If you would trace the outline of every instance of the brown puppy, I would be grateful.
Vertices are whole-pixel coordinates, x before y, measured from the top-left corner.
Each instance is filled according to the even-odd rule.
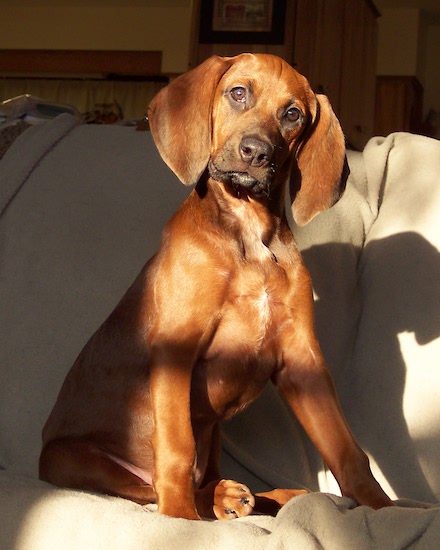
[[[161,246],[156,255],[149,261],[112,314],[90,340],[68,374],[43,433],[43,448],[40,460],[40,477],[57,485],[116,495],[141,503],[158,502],[159,511],[171,516],[195,519],[205,515],[227,518],[250,514],[255,504],[273,504],[275,510],[298,492],[280,489],[255,497],[240,483],[219,479],[219,422],[238,413],[258,396],[269,378],[278,386],[337,479],[343,494],[377,508],[391,503],[371,474],[367,458],[355,441],[341,411],[330,376],[315,336],[311,284],[286,220],[285,197],[290,189],[293,217],[302,225],[338,200],[345,156],[343,134],[326,98],[313,94],[306,80],[282,60],[274,56],[245,54],[232,58],[214,57],[176,80],[156,96],[149,108],[151,130],[161,155],[183,183],[197,186],[164,229]]]

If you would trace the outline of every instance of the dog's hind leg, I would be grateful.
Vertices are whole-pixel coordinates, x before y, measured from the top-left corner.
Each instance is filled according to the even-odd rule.
[[[148,481],[149,474],[134,466],[129,469],[123,465],[124,461],[115,459],[111,455],[94,443],[85,439],[75,438],[55,439],[45,445],[40,457],[39,474],[41,479],[57,486],[90,491],[125,498],[141,504],[154,503],[158,500],[154,489]]]

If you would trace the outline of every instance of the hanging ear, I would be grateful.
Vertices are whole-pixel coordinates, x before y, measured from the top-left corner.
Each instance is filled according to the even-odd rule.
[[[345,158],[345,139],[339,123],[326,96],[322,95],[317,95],[310,101],[316,105],[312,112],[312,124],[309,130],[305,133],[301,144],[297,151],[297,164],[292,166],[290,185],[290,192],[293,218],[298,225],[305,225],[320,212],[329,208],[338,200],[343,191],[345,185],[347,164]],[[310,92],[312,97],[314,92]]]
[[[177,78],[159,92],[153,99],[149,106],[148,113],[150,128],[156,145],[163,159],[185,185],[191,185],[196,183],[206,168],[209,159],[211,139],[211,115],[214,94],[220,79],[232,63],[230,58],[225,58],[213,56],[192,70]]]

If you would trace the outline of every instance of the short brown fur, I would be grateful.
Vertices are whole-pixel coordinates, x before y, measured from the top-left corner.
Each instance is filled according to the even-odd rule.
[[[238,413],[257,398],[270,378],[280,390],[334,474],[344,494],[375,508],[392,504],[370,473],[367,457],[355,441],[342,412],[315,334],[311,283],[286,220],[285,195],[290,192],[293,218],[302,225],[338,200],[345,160],[344,137],[326,97],[314,94],[303,76],[275,56],[243,54],[234,58],[213,58],[177,79],[155,97],[149,109],[151,131],[161,155],[184,184],[197,186],[164,229],[161,245],[104,324],[90,339],[68,374],[43,432],[43,448],[40,460],[40,477],[56,485],[116,495],[141,503],[157,502],[161,513],[195,520],[201,516],[225,519],[250,514],[254,508],[272,513],[298,492],[282,488],[254,496],[246,486],[234,481],[221,479],[219,465],[219,422]]]

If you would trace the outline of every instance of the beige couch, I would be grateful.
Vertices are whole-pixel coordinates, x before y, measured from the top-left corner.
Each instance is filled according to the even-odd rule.
[[[41,430],[66,373],[84,343],[111,310],[157,246],[162,226],[188,193],[160,159],[148,132],[137,132],[131,127],[84,126],[67,114],[26,130],[10,147],[0,163],[0,471],[0,549],[103,548],[301,548],[437,548],[440,537],[440,507],[422,504],[440,501],[440,142],[404,133],[371,140],[363,153],[348,153],[351,174],[344,198],[333,208],[302,229],[292,227],[314,280],[318,333],[346,413],[355,434],[371,458],[374,471],[392,497],[400,500],[402,506],[375,512],[338,495],[334,482],[276,391],[270,386],[261,399],[242,415],[224,426],[224,475],[248,483],[255,491],[276,486],[305,486],[325,493],[305,495],[290,502],[276,517],[256,516],[225,522],[193,522],[160,516],[153,506],[142,507],[121,499],[55,488],[36,479]]]

